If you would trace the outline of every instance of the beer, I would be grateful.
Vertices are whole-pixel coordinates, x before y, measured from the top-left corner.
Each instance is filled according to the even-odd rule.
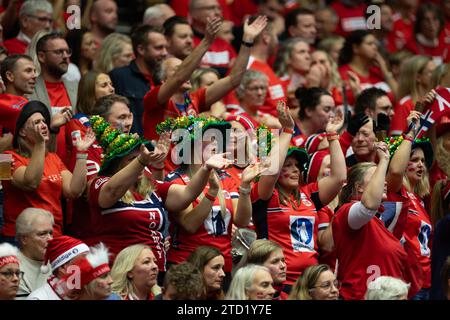
[[[10,154],[0,154],[0,180],[10,180],[11,178],[11,173],[12,155]]]

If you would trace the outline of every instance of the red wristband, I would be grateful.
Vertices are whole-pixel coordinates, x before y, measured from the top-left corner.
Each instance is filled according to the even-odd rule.
[[[411,137],[405,134],[403,134],[403,139],[411,142],[412,144],[414,141],[415,140]]]
[[[205,198],[206,198],[212,202],[215,202],[216,197],[213,196],[208,193],[206,193],[204,194]]]
[[[283,128],[282,132],[284,133],[293,134],[294,132],[294,130],[292,129],[287,128]]]

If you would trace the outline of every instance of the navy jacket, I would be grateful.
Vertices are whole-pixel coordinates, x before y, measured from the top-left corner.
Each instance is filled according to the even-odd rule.
[[[145,95],[151,88],[150,84],[143,74],[139,70],[134,59],[128,66],[113,69],[109,74],[111,78],[116,94],[124,96],[128,98],[130,102],[130,107],[134,117],[131,132],[136,133],[143,136],[142,120],[143,114],[143,99]]]
[[[432,246],[431,261],[432,283],[431,282],[430,300],[446,300],[446,297],[443,291],[442,283],[440,275],[443,266],[446,260],[450,255],[450,213],[448,213],[443,218],[436,223],[435,231]]]

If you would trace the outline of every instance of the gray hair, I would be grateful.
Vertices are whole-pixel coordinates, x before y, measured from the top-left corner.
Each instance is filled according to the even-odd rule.
[[[17,237],[27,235],[33,232],[33,225],[38,217],[45,217],[50,220],[52,225],[54,224],[54,218],[52,214],[48,211],[43,209],[37,208],[27,208],[20,213],[16,220],[15,228]]]
[[[253,70],[249,70],[245,72],[244,76],[243,76],[240,84],[236,89],[236,95],[238,99],[240,99],[244,96],[244,92],[250,82],[261,79],[267,83],[267,85],[269,81],[267,75],[259,71]]]
[[[24,2],[20,10],[19,15],[19,16],[28,15],[34,15],[39,11],[43,11],[52,14],[53,10],[52,6],[48,1],[44,0],[29,0]]]
[[[387,276],[381,276],[376,279],[368,284],[366,293],[365,298],[367,300],[399,300],[400,297],[407,295],[410,287],[410,285],[399,279]]]
[[[274,68],[276,75],[280,77],[284,76],[287,72],[288,67],[288,63],[291,58],[292,52],[296,44],[300,42],[303,42],[310,46],[307,40],[299,37],[294,38],[290,38],[281,43],[280,49],[278,50],[276,59],[274,64]]]
[[[161,14],[162,16],[162,12],[161,8],[166,4],[157,4],[147,8],[144,14],[142,23],[146,23],[148,20],[152,20],[160,18]]]
[[[259,271],[265,271],[271,274],[268,268],[260,265],[250,264],[239,269],[234,275],[232,280],[228,291],[225,297],[226,300],[248,300],[247,293],[251,288],[253,283],[254,278],[258,270]]]

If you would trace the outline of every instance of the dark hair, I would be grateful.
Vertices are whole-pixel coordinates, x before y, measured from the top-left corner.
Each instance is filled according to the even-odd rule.
[[[61,39],[65,40],[63,33],[62,33],[58,31],[53,31],[49,33],[43,36],[43,37],[39,39],[36,45],[36,52],[37,54],[42,51],[45,51],[46,46],[48,41],[56,39]]]
[[[351,32],[346,38],[344,45],[340,52],[339,57],[339,65],[343,65],[347,64],[351,62],[353,58],[353,46],[356,45],[361,45],[367,35],[373,34],[369,31],[365,30],[356,30],[352,32]]]
[[[326,90],[322,88],[316,87],[308,88],[300,87],[295,91],[295,95],[299,102],[300,107],[299,112],[299,118],[302,120],[306,118],[306,114],[305,109],[315,110],[316,106],[320,104],[320,100],[323,95],[327,95],[331,96],[331,94]]]
[[[71,62],[79,66],[79,63],[81,55],[81,48],[84,35],[88,32],[90,32],[88,29],[84,28],[80,29],[77,29],[71,30],[67,33],[66,38],[69,48],[71,48],[72,52],[71,59],[70,57]],[[93,68],[92,67],[92,60],[89,64],[89,69]]]
[[[437,5],[436,5],[432,3],[423,3],[417,10],[416,15],[416,19],[414,27],[414,34],[416,35],[420,32],[422,23],[425,18],[426,13],[431,11],[435,14],[436,18],[438,18],[440,25],[438,32],[436,36],[438,36],[442,30],[444,26],[445,21],[442,12]]]
[[[449,256],[444,263],[441,270],[441,277],[443,293],[445,297],[447,297],[449,293],[450,287],[449,288],[450,270],[450,256]]]
[[[202,274],[199,269],[192,264],[188,262],[183,262],[177,265],[172,265],[167,272],[164,278],[163,286],[166,291],[171,284],[176,291],[176,300],[191,300],[204,299],[206,294],[203,278]]]
[[[357,113],[364,113],[368,109],[372,111],[376,111],[376,102],[380,97],[387,96],[387,92],[381,89],[375,87],[371,87],[362,91],[357,98],[355,103],[354,112]]]
[[[98,115],[102,117],[106,120],[109,117],[111,108],[114,103],[119,102],[126,104],[129,108],[129,101],[126,97],[119,95],[115,94],[111,94],[111,95],[104,96],[98,99],[95,104],[93,110],[94,114]]]
[[[138,46],[142,45],[147,43],[147,35],[151,32],[159,33],[164,35],[164,33],[162,27],[157,27],[146,25],[142,25],[138,27],[132,32],[131,37],[133,49],[133,50],[137,56],[138,52],[138,49],[137,51]]]
[[[173,35],[176,25],[182,24],[185,25],[189,25],[188,21],[184,17],[180,16],[172,16],[164,22],[163,27],[164,31],[164,35],[169,38]]]
[[[13,72],[15,69],[17,62],[21,59],[25,59],[29,61],[33,62],[32,58],[27,55],[21,54],[15,54],[13,55],[7,56],[0,66],[0,75],[3,80],[3,81],[6,85],[8,81],[7,80],[6,74],[8,71]]]
[[[304,8],[298,8],[291,11],[286,15],[285,20],[285,31],[288,32],[289,27],[294,26],[296,26],[298,22],[297,20],[297,16],[302,15],[313,15],[314,17],[314,12],[308,9]]]

